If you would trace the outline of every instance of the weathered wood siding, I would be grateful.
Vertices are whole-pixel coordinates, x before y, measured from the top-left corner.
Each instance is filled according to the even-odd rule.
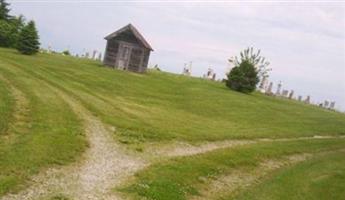
[[[109,40],[107,43],[105,56],[104,59],[104,64],[108,66],[115,67],[117,58],[117,56],[119,48],[119,44],[117,40]]]
[[[131,71],[136,72],[145,72],[147,68],[150,53],[150,49],[144,47],[138,39],[134,36],[132,32],[127,31],[119,35],[112,39],[108,40],[105,53],[104,62],[105,65],[117,68]]]

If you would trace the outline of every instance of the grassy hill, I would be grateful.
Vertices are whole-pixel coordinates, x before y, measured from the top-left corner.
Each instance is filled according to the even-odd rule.
[[[103,67],[99,62],[59,55],[41,54],[34,56],[23,56],[12,50],[0,48],[0,195],[10,191],[19,190],[25,187],[25,181],[34,174],[55,165],[64,165],[76,161],[88,146],[82,130],[82,124],[76,115],[63,99],[52,88],[57,88],[77,100],[104,123],[116,127],[113,135],[115,140],[141,151],[144,155],[147,147],[153,144],[163,145],[176,141],[180,141],[195,144],[206,142],[240,139],[253,140],[260,138],[293,138],[319,135],[330,136],[345,135],[345,115],[295,101],[270,97],[257,93],[246,95],[229,90],[221,83],[167,73],[153,71],[143,74],[137,74]],[[202,194],[197,191],[209,183],[202,178],[217,177],[238,167],[253,168],[266,159],[275,159],[299,153],[315,153],[323,151],[334,151],[345,147],[345,139],[326,139],[328,140],[295,141],[250,145],[236,149],[223,149],[195,156],[164,160],[156,162],[148,168],[138,173],[135,180],[121,190],[137,198],[144,196],[150,199],[183,199]],[[286,173],[294,173],[291,179],[296,179],[308,163],[286,172],[277,172],[287,177]],[[273,178],[261,188],[268,191],[273,187],[279,187],[284,192],[284,187],[275,185],[280,181]],[[335,155],[328,160],[340,163],[341,156]],[[341,164],[337,164],[333,170],[341,170]],[[224,194],[224,198],[234,198],[229,194]],[[149,185],[148,189],[137,186]],[[326,157],[320,163],[326,164]],[[253,195],[258,192],[253,188]],[[174,193],[178,196],[168,196]],[[339,187],[336,192],[342,191]]]

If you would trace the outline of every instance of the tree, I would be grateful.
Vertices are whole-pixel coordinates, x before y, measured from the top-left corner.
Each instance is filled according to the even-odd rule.
[[[16,47],[20,30],[22,29],[25,23],[25,18],[21,15],[18,17],[10,16],[9,13],[10,9],[8,8],[9,4],[4,1],[6,0],[0,0],[0,47]]]
[[[0,20],[0,47],[11,47],[13,40],[14,39],[10,36],[14,36],[10,33],[12,33],[14,28],[12,24],[6,21],[2,20]]]
[[[61,53],[64,55],[69,56],[72,54],[68,51],[70,50],[65,50]]]
[[[17,47],[18,51],[22,53],[22,54],[31,55],[37,53],[39,50],[39,44],[40,46],[39,39],[38,32],[37,32],[34,21],[30,21],[26,26],[25,25],[21,31],[20,30]]]
[[[258,73],[254,65],[247,60],[245,60],[238,64],[240,65],[234,67],[227,76],[228,76],[228,78],[226,82],[226,85],[230,88],[237,91],[245,93],[249,93],[254,91],[258,82],[259,82]]]
[[[17,48],[18,43],[19,35],[22,29],[24,28],[25,24],[25,17],[22,15],[17,16],[19,17],[14,17],[11,19],[11,23],[13,26],[13,28],[11,34],[11,43],[10,47]]]
[[[242,62],[246,61],[252,64],[255,68],[257,70],[259,79],[268,78],[269,75],[268,74],[272,69],[268,67],[270,63],[263,57],[260,55],[261,51],[260,49],[257,51],[255,53],[253,47],[249,48],[249,47],[241,52],[240,53],[240,58],[239,58],[236,56],[230,59],[229,58],[229,62],[233,64],[235,66],[239,66]]]
[[[8,3],[4,0],[0,0],[0,20],[4,20],[7,21],[11,19],[11,16],[9,15],[10,9],[8,8],[9,4],[10,3]]]

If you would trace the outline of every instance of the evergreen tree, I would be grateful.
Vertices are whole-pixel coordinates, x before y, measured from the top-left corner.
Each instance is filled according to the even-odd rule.
[[[10,9],[8,8],[9,4],[10,3],[8,3],[4,0],[0,0],[0,20],[4,20],[6,21],[10,20],[11,16],[9,15]]]
[[[19,35],[22,29],[24,28],[25,24],[25,17],[22,15],[17,16],[12,18],[10,22],[12,25],[12,31],[10,37],[9,37],[11,42],[9,43],[11,43],[10,47],[15,48],[17,47],[18,43]]]
[[[22,29],[24,26],[25,25],[24,18],[21,14],[19,17],[12,17],[10,21],[0,20],[0,47],[7,47],[16,48],[18,41],[19,34]]]
[[[40,46],[39,39],[38,32],[37,32],[34,21],[30,21],[27,25],[23,27],[23,28],[19,34],[18,42],[17,47],[18,51],[22,53],[22,54],[31,55],[37,53],[39,50],[39,44]]]
[[[6,21],[2,20],[0,20],[0,47],[11,47],[12,43],[11,34],[13,30],[13,25]]]

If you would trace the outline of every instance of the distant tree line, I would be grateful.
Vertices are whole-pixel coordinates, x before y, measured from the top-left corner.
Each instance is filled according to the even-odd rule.
[[[5,0],[0,0],[0,47],[11,48],[15,48],[23,54],[30,55],[37,53],[39,50],[39,45],[40,47],[38,32],[35,25],[35,22],[33,21],[26,22],[23,15],[16,16],[12,16],[9,14],[10,10],[9,5]]]

